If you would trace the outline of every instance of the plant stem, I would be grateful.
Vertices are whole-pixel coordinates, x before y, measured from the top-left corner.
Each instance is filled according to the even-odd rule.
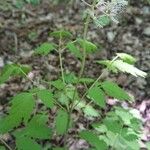
[[[65,83],[64,76],[63,66],[62,61],[62,52],[61,48],[62,42],[62,36],[60,34],[59,45],[58,51],[59,55],[59,59],[60,63],[61,74],[63,82],[64,83]]]
[[[0,136],[0,140],[5,146],[8,150],[14,150],[3,140]]]
[[[87,36],[88,29],[90,21],[90,14],[87,14],[87,17],[85,22],[84,25],[83,40],[84,40],[83,49],[83,58],[81,63],[81,67],[78,78],[76,83],[74,92],[72,100],[74,102],[77,89],[77,87],[82,76],[84,71],[86,58],[86,44],[85,44]],[[94,7],[95,7],[97,1],[95,0],[94,0],[91,6],[92,11],[94,11]],[[70,108],[70,111],[71,113],[74,107],[73,106],[73,102]]]
[[[35,82],[31,79],[30,79],[26,73],[20,68],[20,71],[24,74],[27,79],[33,83],[33,85],[37,87],[37,89],[40,85],[36,82]],[[58,102],[54,100],[54,103],[58,105],[59,107],[66,111],[67,111],[65,107],[64,107]]]
[[[101,73],[103,74],[100,74],[100,75],[94,82],[86,91],[81,98],[81,100],[73,106],[73,109],[84,99],[90,89],[92,89],[97,83],[105,74],[106,73],[109,66],[105,67],[107,68]],[[116,56],[110,63],[111,66],[113,62],[118,59],[118,56]],[[85,107],[93,102],[94,101],[90,101],[88,104],[87,103]]]

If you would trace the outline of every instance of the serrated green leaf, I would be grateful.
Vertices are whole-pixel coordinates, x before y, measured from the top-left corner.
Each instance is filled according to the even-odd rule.
[[[61,90],[65,88],[65,86],[62,80],[58,79],[58,80],[53,81],[52,80],[51,85],[53,85],[56,89]]]
[[[131,100],[130,96],[122,89],[115,83],[114,83],[110,81],[104,81],[101,85],[101,86],[106,93],[110,96],[115,98],[119,100]]]
[[[81,53],[79,48],[77,48],[73,42],[69,42],[67,45],[68,50],[76,57],[80,59],[82,59],[82,53]]]
[[[81,131],[79,134],[80,137],[84,139],[88,142],[89,142],[89,144],[96,148],[98,150],[106,150],[107,148],[107,147],[106,143],[102,140],[99,139],[97,135],[90,131]]]
[[[84,101],[80,101],[80,104],[79,101],[75,101],[74,104],[76,106],[75,109],[79,111],[82,110],[83,110],[84,113],[87,118],[90,117],[96,117],[100,116],[99,112],[90,105],[87,105]]]
[[[131,64],[134,64],[136,61],[136,59],[132,56],[128,54],[124,53],[117,53],[117,56],[121,58],[124,62]]]
[[[101,61],[97,61],[98,65],[99,64],[105,65],[108,69],[109,70],[115,73],[119,72],[118,71],[118,69],[114,66],[113,66],[111,61],[107,60],[103,60]]]
[[[65,134],[68,128],[68,122],[69,118],[67,117],[69,117],[67,112],[63,110],[59,109],[61,110],[58,110],[55,122],[56,128],[56,130],[57,134],[61,135]]]
[[[25,135],[29,137],[41,139],[50,139],[52,134],[52,130],[48,127],[46,123],[48,122],[48,116],[46,115],[37,115],[33,117],[27,125],[23,131],[23,135]]]
[[[28,137],[22,137],[24,136],[16,138],[16,145],[18,150],[31,150],[29,149],[36,150],[42,150],[42,147],[33,140],[32,139]]]
[[[13,96],[12,103],[12,104],[9,114],[14,114],[18,113],[25,123],[26,122],[27,122],[30,117],[31,114],[35,105],[35,102],[33,97],[32,94],[24,92],[22,93],[21,93],[17,95],[14,98]]]
[[[6,64],[2,70],[1,74],[0,75],[0,84],[4,83],[6,81],[12,76],[24,76],[24,72],[26,75],[31,69],[29,66],[25,65],[10,64],[7,64],[7,66]]]
[[[110,20],[109,16],[105,15],[101,15],[100,17],[94,19],[95,24],[99,27],[103,27],[109,25],[110,24]]]
[[[144,77],[144,79],[147,75],[148,74],[140,70],[134,66],[125,62],[124,62],[121,60],[117,60],[115,61],[111,64],[119,70],[123,72],[129,73],[130,74],[136,77],[141,76],[139,77]]]
[[[39,91],[38,90],[37,95],[45,105],[46,107],[51,108],[54,106],[53,99],[53,95],[49,90],[45,89]]]
[[[11,65],[6,65],[3,69],[0,75],[0,84],[1,84],[8,80],[9,78],[12,74],[15,68]]]
[[[44,43],[42,44],[37,48],[35,50],[35,54],[46,55],[48,55],[51,51],[55,49],[54,44],[48,43]]]
[[[62,30],[58,30],[60,31],[55,31],[49,34],[52,36],[56,38],[61,38],[59,37],[64,38],[71,38],[72,36],[72,34],[68,31]]]
[[[67,73],[66,75],[65,73],[64,80],[65,78],[65,83],[70,84],[76,83],[77,81],[77,77],[73,74],[75,73]]]
[[[88,93],[88,97],[101,107],[104,108],[106,107],[106,104],[104,92],[98,87],[94,87],[90,89],[89,89]]]
[[[109,119],[104,119],[103,124],[108,128],[106,129],[116,134],[118,133],[119,134],[122,128],[122,124],[117,120],[113,121],[115,120]]]
[[[88,52],[86,53],[92,53],[96,51],[97,50],[97,46],[91,42],[86,40],[81,39],[77,39],[77,44],[78,42],[83,50],[85,46],[86,51]]]
[[[9,110],[9,115],[5,117],[5,118],[0,121],[0,133],[4,133],[9,131],[13,129],[13,128],[18,126],[22,121],[23,118],[23,122],[26,123],[30,117],[31,114],[35,105],[35,104],[32,94],[28,93],[21,93],[19,94],[14,97],[13,97],[12,101],[12,105],[10,111]]]
[[[87,105],[89,106],[86,106],[83,110],[86,116],[89,117],[99,117],[100,115],[97,110],[93,108],[94,107]]]

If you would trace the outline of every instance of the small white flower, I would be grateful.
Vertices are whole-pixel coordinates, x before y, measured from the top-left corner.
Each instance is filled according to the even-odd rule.
[[[103,0],[100,0],[97,5],[97,7],[96,5],[98,13],[103,13],[104,14],[110,17],[112,21],[116,22],[114,23],[119,23],[118,18],[118,16],[124,12],[126,8],[127,4],[128,6],[128,1],[126,0],[111,0],[111,2]],[[102,14],[99,14],[100,15]]]

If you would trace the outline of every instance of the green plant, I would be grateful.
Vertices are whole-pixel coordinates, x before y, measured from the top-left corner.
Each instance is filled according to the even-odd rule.
[[[54,150],[63,150],[68,149],[67,144],[67,140],[69,133],[69,131],[73,126],[75,124],[73,116],[74,110],[76,110],[87,118],[93,118],[97,117],[99,121],[95,123],[94,122],[90,124],[90,129],[88,128],[79,132],[76,136],[79,138],[85,139],[91,146],[91,150],[105,150],[109,149],[114,150],[127,149],[136,150],[140,149],[139,143],[141,132],[141,121],[128,109],[116,106],[104,115],[103,113],[107,106],[106,101],[107,97],[112,97],[118,100],[132,102],[133,100],[127,93],[114,82],[107,80],[103,80],[103,76],[107,71],[111,71],[114,73],[123,72],[131,74],[137,77],[145,77],[146,73],[136,68],[133,64],[137,61],[133,57],[128,54],[123,53],[119,53],[111,60],[96,61],[98,63],[107,66],[100,76],[96,79],[94,79],[83,77],[84,68],[87,55],[90,55],[97,50],[97,46],[93,43],[87,40],[88,27],[92,18],[97,26],[104,27],[113,21],[117,23],[118,12],[121,12],[127,4],[127,1],[123,0],[122,1],[114,0],[107,2],[94,0],[91,5],[84,1],[83,2],[90,7],[85,13],[85,22],[83,38],[78,38],[71,42],[72,34],[69,32],[64,30],[60,30],[50,33],[58,43],[44,43],[35,49],[35,55],[42,55],[46,56],[53,51],[57,52],[59,57],[61,74],[56,81],[40,81],[47,84],[50,88],[40,88],[39,84],[32,80],[28,74],[31,70],[31,68],[27,66],[18,64],[9,64],[4,67],[1,73],[0,80],[0,85],[13,76],[22,76],[31,81],[35,87],[25,92],[21,92],[12,98],[11,105],[6,116],[0,119],[0,134],[11,133],[15,138],[16,148],[19,150],[41,150],[44,148],[38,143],[43,140],[49,140],[57,136],[63,137],[63,144],[57,145],[53,144],[47,148]],[[81,68],[78,75],[74,73],[67,73],[64,69],[63,58],[62,54],[66,50],[70,52],[81,62]],[[53,124],[49,126],[49,116],[48,109],[55,109],[56,111]],[[43,104],[43,108],[40,110],[36,109],[37,102],[35,101],[40,99]],[[9,149],[11,150],[10,146],[1,138],[1,142]],[[81,83],[84,87],[84,91],[79,91],[78,86]],[[97,13],[97,11],[102,9],[102,15]],[[61,138],[59,143],[62,143]]]

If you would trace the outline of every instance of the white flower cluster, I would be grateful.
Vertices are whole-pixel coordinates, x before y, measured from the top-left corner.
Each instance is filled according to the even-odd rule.
[[[110,1],[100,0],[96,6],[99,13],[100,12],[101,12],[106,15],[110,17],[112,21],[115,21],[113,22],[118,23],[118,19],[117,19],[120,14],[124,12],[128,4],[128,1],[126,0],[112,0]]]

